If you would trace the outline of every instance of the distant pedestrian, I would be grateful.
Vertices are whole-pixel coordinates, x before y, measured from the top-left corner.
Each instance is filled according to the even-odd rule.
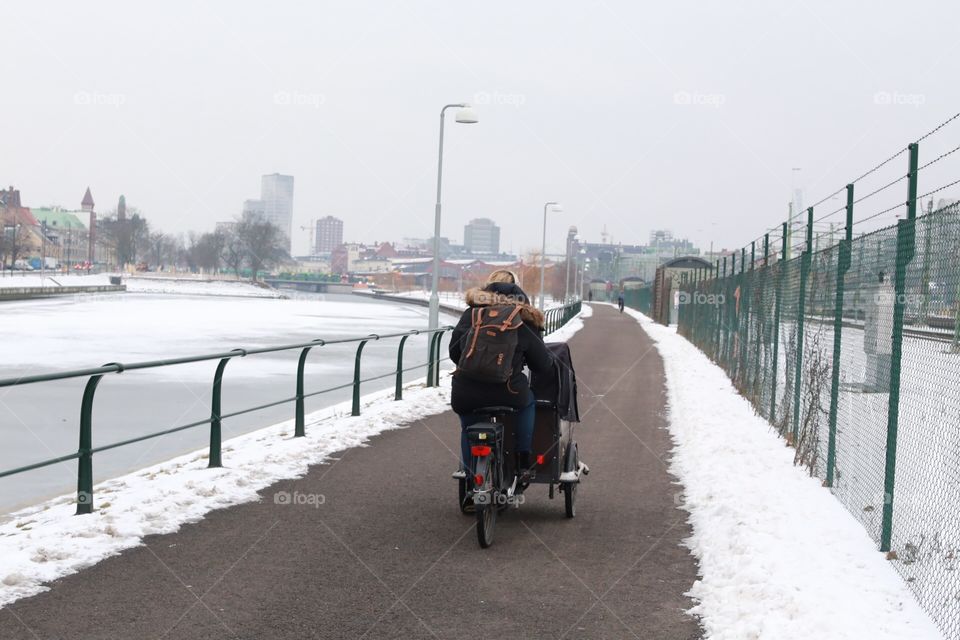
[[[588,289],[588,301],[592,301],[593,299],[593,292],[591,288],[589,291]]]
[[[618,295],[618,306],[620,313],[622,313],[624,309],[625,304],[625,300],[623,291],[621,290]]]

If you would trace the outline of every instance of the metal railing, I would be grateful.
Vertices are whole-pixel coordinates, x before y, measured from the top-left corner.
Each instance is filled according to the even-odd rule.
[[[567,323],[581,311],[582,303],[579,299],[575,301],[556,308],[546,309],[544,313],[545,319],[545,334],[549,334],[555,331]]]
[[[195,356],[129,363],[108,363],[99,367],[4,379],[0,380],[0,388],[79,378],[88,378],[82,395],[78,448],[76,452],[14,468],[0,471],[1,478],[76,459],[78,463],[77,498],[77,515],[93,512],[93,454],[209,424],[209,468],[221,467],[222,420],[291,402],[295,403],[295,437],[305,437],[305,398],[352,387],[352,416],[360,415],[361,384],[395,376],[394,400],[402,400],[404,372],[427,366],[427,386],[439,386],[440,362],[440,351],[443,334],[452,329],[451,325],[432,330],[412,330],[404,332],[329,340],[319,339],[301,343],[253,349],[239,349]],[[210,418],[205,419],[97,447],[92,445],[94,400],[97,388],[104,375],[218,360],[213,380]],[[232,359],[254,355],[299,350],[296,380],[296,394],[291,397],[227,413],[222,413],[221,392],[225,368]],[[304,381],[307,358],[312,349],[329,345],[356,343],[353,382],[306,393]],[[368,342],[399,338],[396,369],[384,374],[361,379],[361,361],[363,350]],[[409,337],[418,335],[430,336],[427,363],[404,368],[403,363],[404,347]]]
[[[4,379],[0,379],[1,388],[87,377],[81,403],[78,450],[72,453],[1,471],[0,478],[6,477],[73,460],[78,460],[77,499],[77,515],[93,512],[93,454],[209,424],[209,468],[222,467],[222,420],[293,402],[295,423],[294,437],[305,437],[305,399],[352,387],[351,416],[359,416],[361,408],[361,384],[395,376],[394,400],[403,400],[403,373],[423,367],[427,367],[426,382],[427,387],[439,386],[441,362],[449,359],[440,357],[443,334],[452,330],[452,325],[432,330],[418,330],[329,340],[319,339],[293,344],[251,349],[239,349],[195,356],[129,363],[108,363],[98,367]],[[213,379],[210,417],[205,419],[97,447],[93,447],[93,409],[97,388],[104,375],[193,363],[218,361]],[[227,413],[222,412],[221,393],[225,369],[231,360],[259,354],[284,352],[300,349],[297,367],[295,396]],[[312,349],[334,344],[356,344],[353,381],[309,393],[305,390],[305,365]],[[364,348],[369,342],[398,338],[396,369],[383,374],[361,379],[361,362]],[[430,336],[427,363],[403,367],[404,347],[410,336]],[[580,301],[546,311],[545,334],[553,332],[580,312]]]

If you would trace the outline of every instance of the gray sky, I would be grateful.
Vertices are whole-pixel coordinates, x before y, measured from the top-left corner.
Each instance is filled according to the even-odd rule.
[[[121,193],[164,231],[204,230],[239,213],[244,199],[258,196],[261,173],[283,172],[296,176],[294,227],[328,214],[344,218],[346,239],[367,241],[428,236],[432,233],[439,109],[447,102],[473,101],[482,121],[474,126],[448,123],[445,149],[443,234],[459,241],[467,219],[490,216],[502,226],[502,247],[520,252],[539,245],[544,201],[560,200],[565,210],[549,218],[548,246],[560,251],[568,225],[576,225],[587,240],[597,240],[604,224],[617,242],[645,242],[650,229],[666,227],[705,246],[740,246],[784,218],[792,180],[806,189],[807,205],[832,192],[957,111],[960,6],[951,2],[846,2],[812,1],[696,3],[598,2],[164,2],[14,2],[5,3],[0,52],[2,131],[0,182],[20,187],[27,206],[57,204],[76,208],[88,184],[101,212],[113,209]],[[960,122],[937,139],[937,153],[960,142]],[[308,233],[295,230],[295,249],[305,250]],[[907,168],[899,159],[890,166],[894,178]],[[933,144],[922,147],[921,162],[934,156]]]

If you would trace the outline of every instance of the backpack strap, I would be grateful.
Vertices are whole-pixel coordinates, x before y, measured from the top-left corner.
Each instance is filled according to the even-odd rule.
[[[515,317],[520,313],[521,309],[521,305],[516,305],[512,313],[505,319],[500,328],[500,331],[503,332],[507,330],[512,328],[511,325]]]
[[[482,325],[482,314],[483,308],[481,307],[471,308],[472,319],[471,317],[472,333],[472,337],[469,349],[464,358],[470,358],[474,352],[479,335],[479,330]]]

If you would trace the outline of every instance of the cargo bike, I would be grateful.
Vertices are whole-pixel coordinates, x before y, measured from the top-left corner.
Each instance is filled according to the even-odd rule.
[[[514,421],[516,410],[510,407],[492,406],[474,411],[482,420],[466,429],[470,453],[470,469],[458,469],[453,475],[458,481],[458,497],[461,510],[466,514],[472,508],[476,517],[478,542],[482,548],[488,548],[493,542],[498,513],[510,506],[518,508],[523,501],[524,492],[533,484],[547,484],[549,499],[554,499],[557,492],[563,494],[565,514],[569,519],[575,516],[578,485],[590,469],[581,459],[573,431],[573,424],[579,421],[576,382],[568,346],[564,343],[547,343],[547,347],[554,355],[555,366],[552,374],[531,376],[531,385],[536,401],[536,415],[531,456],[531,467],[535,474],[528,483],[523,481],[516,459]]]

